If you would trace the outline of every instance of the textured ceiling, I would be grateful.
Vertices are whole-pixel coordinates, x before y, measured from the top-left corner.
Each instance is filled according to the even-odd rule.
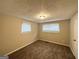
[[[36,22],[46,22],[50,21],[63,20],[69,19],[77,10],[77,0],[0,0],[0,12],[6,14],[11,15],[22,18]],[[44,19],[37,18],[39,17],[40,14],[41,16],[41,12],[43,16],[44,15],[47,17]]]

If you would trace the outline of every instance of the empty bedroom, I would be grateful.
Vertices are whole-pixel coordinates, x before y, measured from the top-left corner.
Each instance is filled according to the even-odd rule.
[[[78,59],[78,0],[0,0],[0,59]]]

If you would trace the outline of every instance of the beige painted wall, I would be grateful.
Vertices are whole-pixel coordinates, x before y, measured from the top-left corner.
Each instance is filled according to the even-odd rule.
[[[3,43],[2,34],[2,19],[1,21],[2,17],[0,17],[0,53],[2,53],[2,45],[3,47],[2,41]],[[1,15],[0,14],[0,16],[1,16]]]
[[[1,24],[1,20],[0,22],[0,54],[2,50],[1,49],[2,49],[1,47],[2,41],[1,43],[2,39],[2,34],[1,36],[2,31]]]
[[[16,17],[3,15],[4,16],[0,16],[0,20],[1,24],[0,22],[0,27],[2,30],[3,31],[0,30],[0,44],[1,42],[0,46],[1,50],[0,51],[0,55],[4,55],[13,51],[17,49],[18,48],[20,48],[29,44],[32,42],[35,42],[33,41],[37,40],[37,35],[38,29],[37,30],[38,26],[38,25],[39,24],[35,23],[32,22],[26,21],[32,25],[32,31],[31,32],[23,33],[21,31],[21,27],[22,23],[26,20],[21,19]],[[1,39],[1,37],[2,37],[2,38]]]
[[[71,37],[70,42],[70,46],[72,51],[76,58],[77,59],[78,53],[77,55],[78,51],[78,44],[77,46],[78,42],[78,15],[76,13],[71,19],[70,23],[71,29],[70,30],[71,32],[70,39]],[[75,40],[77,41],[74,41]]]
[[[42,24],[38,25],[40,26],[39,31],[40,34],[39,35],[40,40],[42,40],[50,42],[59,44],[69,46],[69,20],[65,20],[67,21],[60,21],[50,22],[53,23],[59,23],[60,27],[60,32],[56,33],[43,32],[42,31]]]

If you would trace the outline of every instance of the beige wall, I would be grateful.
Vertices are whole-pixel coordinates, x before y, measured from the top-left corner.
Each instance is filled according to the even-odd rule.
[[[0,20],[0,54],[2,50],[1,51],[2,47],[1,48],[2,41],[1,43],[2,39],[2,34],[1,36],[2,30],[1,26],[2,24]]]
[[[1,50],[0,51],[0,55],[4,55],[13,51],[17,49],[27,45],[30,44],[30,43],[35,41],[36,39],[37,41],[37,31],[38,33],[37,27],[38,29],[38,24],[36,23],[26,21],[32,25],[32,31],[31,32],[23,33],[21,31],[21,27],[22,23],[26,20],[21,19],[16,17],[3,15],[4,16],[0,16],[0,23],[1,21],[0,26],[0,46]],[[2,30],[1,31],[1,29],[2,29]],[[1,37],[2,37],[2,38],[1,39]]]
[[[50,42],[59,44],[69,46],[69,21],[67,20],[65,21],[60,21],[50,22],[53,23],[59,23],[60,27],[60,32],[56,33],[43,32],[42,31],[42,24],[38,25],[40,26],[39,30],[40,28],[39,33],[40,33],[39,36],[40,40],[42,40]]]
[[[2,48],[3,46],[2,41],[3,43],[2,34],[2,19],[1,21],[2,17],[0,17],[0,54],[1,52],[0,56],[2,53]],[[0,14],[0,16],[1,16],[1,15]]]
[[[70,30],[71,32],[70,39],[71,37],[70,42],[70,46],[72,51],[76,58],[77,59],[77,57],[78,53],[77,55],[78,51],[77,52],[78,48],[77,45],[78,47],[77,43],[78,45],[78,15],[76,13],[71,19],[70,23],[71,29]],[[77,41],[74,41],[75,40]]]

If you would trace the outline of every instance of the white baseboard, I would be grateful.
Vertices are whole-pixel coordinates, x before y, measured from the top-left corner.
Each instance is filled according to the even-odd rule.
[[[54,43],[60,45],[66,46],[69,47],[69,45],[64,44],[56,42],[49,41],[40,39],[40,40],[45,41],[52,43]]]
[[[7,56],[13,53],[14,52],[15,52],[27,46],[36,41],[38,40],[35,40],[31,42],[26,45],[25,45],[14,50],[4,55],[5,56]]]

